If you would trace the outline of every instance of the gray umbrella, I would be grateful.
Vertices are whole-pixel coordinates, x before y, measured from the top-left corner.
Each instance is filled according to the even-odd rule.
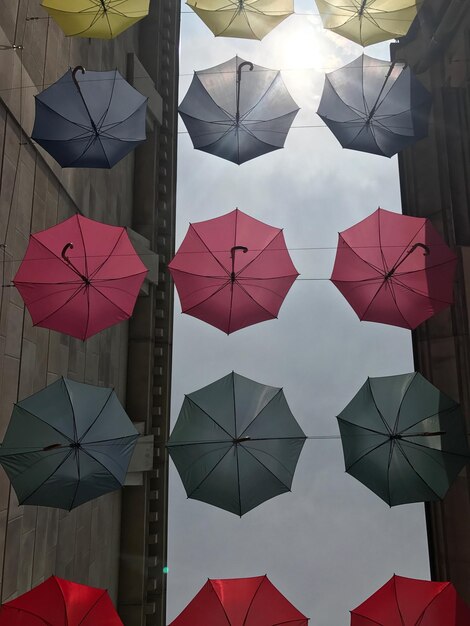
[[[297,462],[306,437],[290,411],[282,389],[261,384],[232,372],[223,378],[185,397],[178,419],[167,445],[185,487],[188,497],[208,503],[241,516],[265,501],[290,490]]]
[[[16,404],[0,451],[0,463],[7,472],[20,504],[46,506],[69,510],[101,495],[120,488],[123,483],[138,434],[112,389],[89,385],[62,378],[38,392]]]
[[[356,478],[391,506],[413,502],[421,502],[442,499],[453,481],[469,460],[469,452],[464,418],[457,403],[443,393],[417,372],[401,375],[369,379],[338,417],[347,472]]]
[[[85,71],[83,67],[79,66],[69,71],[55,83],[36,96],[36,114],[32,137],[38,143],[63,167],[104,168],[111,168],[146,139],[145,125],[146,121],[147,99],[130,85],[117,70],[101,72],[93,71]]]
[[[432,99],[431,95],[412,73],[410,68],[401,63],[393,63],[363,55],[351,63],[326,75],[324,88],[319,108],[318,114],[334,134],[340,143],[345,148],[391,157],[406,147],[427,136],[428,132],[428,122]]]
[[[235,163],[239,164],[283,147],[290,127],[299,109],[286,88],[279,71],[267,69],[244,60],[237,56],[223,64],[208,69],[195,72],[189,89],[179,108],[180,114],[186,126],[195,148],[215,155]]]

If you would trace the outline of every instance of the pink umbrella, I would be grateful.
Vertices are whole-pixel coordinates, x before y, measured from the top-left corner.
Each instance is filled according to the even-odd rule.
[[[31,315],[34,325],[51,329],[84,340],[101,331],[130,317],[147,270],[135,251],[124,228],[106,225],[84,217],[77,215],[53,227],[32,235],[24,258],[13,282],[19,291]]]
[[[331,280],[346,298],[361,320],[372,321],[413,329],[435,314],[453,303],[453,283],[457,259],[428,219],[405,216],[379,208],[371,215],[340,234],[336,258]]]
[[[287,250],[282,230],[258,221],[237,209],[218,218],[191,224],[185,237],[176,255],[169,265],[181,302],[183,312],[202,320],[229,334],[245,327],[276,317],[287,293],[298,275]]]

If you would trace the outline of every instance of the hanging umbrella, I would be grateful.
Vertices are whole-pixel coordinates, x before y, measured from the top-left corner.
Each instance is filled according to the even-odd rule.
[[[380,209],[357,224],[339,234],[339,242],[331,280],[348,301],[361,320],[372,321],[413,329],[435,314],[451,305],[453,301],[453,284],[457,259],[428,219],[406,216]]]
[[[287,250],[282,229],[276,228],[259,221],[237,209],[218,218],[191,224],[178,252],[168,266],[180,296],[183,312],[204,321],[229,334],[244,327],[277,317],[281,305],[298,273],[294,266]]]
[[[290,490],[297,462],[306,438],[289,408],[282,389],[261,384],[232,372],[219,380],[186,396],[177,421],[169,440],[167,446],[185,487],[188,497],[205,502],[241,516],[267,500]]]
[[[84,340],[101,331],[130,317],[147,270],[135,251],[124,228],[106,225],[76,214],[56,226],[32,235],[24,258],[13,281],[29,310],[34,325],[51,329]]]
[[[187,0],[186,4],[191,7],[216,36],[233,37],[261,40],[273,29],[294,12],[294,0]]]
[[[369,45],[406,35],[423,0],[315,0],[325,28],[363,46]]]
[[[195,73],[188,91],[179,108],[179,112],[186,126],[195,148],[233,162],[239,164],[283,147],[290,127],[299,109],[287,90],[279,71],[267,69],[244,60],[237,56],[226,63]]]
[[[346,298],[361,320],[374,321],[413,329],[430,317],[451,305],[453,301],[453,283],[457,259],[428,219],[411,217],[379,209],[370,216],[340,234],[336,258],[331,280]]]
[[[112,39],[133,25],[138,21],[149,14],[149,0],[43,0],[41,5],[59,26],[67,36],[79,36],[89,38]]]
[[[330,129],[344,148],[390,157],[419,140],[426,137],[428,133],[428,122],[432,99],[431,95],[412,73],[409,67],[401,63],[391,63],[363,55],[351,63],[326,75],[324,88],[319,108],[318,114]]]
[[[102,168],[111,168],[146,139],[145,130],[147,99],[130,85],[117,70],[101,72],[86,71],[79,65],[73,70],[69,69],[63,77],[35,97],[36,114],[32,137],[41,146],[63,167]]]
[[[69,510],[100,496],[118,489],[123,485],[138,434],[112,389],[85,384],[62,378],[42,390],[16,404],[0,450],[0,463],[4,468],[16,493],[20,504],[44,506]]]
[[[209,579],[199,592],[170,626],[274,626],[282,624],[288,626],[308,626],[308,618],[299,612],[277,589],[265,575],[257,577],[233,579]]]
[[[434,582],[403,577],[394,575],[389,581],[365,601],[351,612],[351,626],[369,626],[373,623],[377,626],[468,626],[470,622],[470,609],[457,594],[453,585],[449,582]]]
[[[123,626],[106,590],[87,586],[52,576],[45,581],[28,592],[2,605],[0,609],[0,626]]]
[[[353,399],[340,414],[338,418],[343,447],[346,471],[365,485],[391,506],[413,502],[421,502],[443,499],[451,484],[468,461],[470,451],[468,447],[465,422],[457,403],[445,395],[417,372],[402,375],[376,378],[369,378]]]

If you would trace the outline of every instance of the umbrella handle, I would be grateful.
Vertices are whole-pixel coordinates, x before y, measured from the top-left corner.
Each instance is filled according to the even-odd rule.
[[[416,248],[420,247],[424,250],[423,254],[424,256],[428,256],[430,253],[430,248],[426,245],[422,243],[415,243],[411,248],[409,252],[410,255]]]
[[[241,76],[243,67],[249,67],[249,71],[253,71],[254,67],[253,63],[248,61],[244,61],[238,66],[237,71],[236,94],[237,98],[236,119],[236,123],[239,124],[240,114],[240,96]]]
[[[81,71],[82,75],[84,75],[86,70],[85,69],[83,66],[79,65],[80,66],[76,66],[72,71],[72,78],[78,90],[80,91],[80,87],[78,81],[76,77],[77,72],[80,71]]]
[[[235,282],[235,278],[236,279],[234,266],[235,264],[235,252],[238,250],[242,250],[244,254],[248,252],[248,248],[244,246],[233,246],[231,249],[232,269],[231,275],[231,279],[232,283]]]
[[[428,256],[431,251],[429,247],[425,244],[421,243],[415,243],[407,252],[405,256],[401,260],[401,261],[394,266],[385,276],[386,280],[392,277],[395,272],[402,263],[419,247],[424,250],[423,255]]]
[[[66,261],[68,264],[72,264],[71,263],[70,259],[66,256],[66,253],[68,249],[72,249],[74,248],[73,244],[69,242],[69,243],[66,244],[62,250],[61,255],[61,256],[65,262]]]

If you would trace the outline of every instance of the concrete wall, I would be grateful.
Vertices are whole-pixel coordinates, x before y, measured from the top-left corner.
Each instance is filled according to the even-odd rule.
[[[397,59],[407,61],[433,95],[433,108],[429,136],[399,156],[403,209],[406,214],[429,218],[459,255],[459,264],[454,292],[455,306],[439,314],[417,329],[413,335],[416,368],[443,391],[461,403],[470,432],[470,301],[470,14],[470,5],[467,0],[426,0],[408,36],[392,47],[392,53]],[[432,577],[438,580],[451,580],[465,599],[470,604],[470,481],[468,468],[463,471],[443,502],[427,505],[427,516]]]
[[[0,468],[0,595],[2,602],[22,593],[52,574],[108,589],[117,603],[121,543],[135,531],[125,510],[140,496],[142,536],[136,556],[144,569],[144,586],[147,594],[152,481],[158,480],[162,502],[166,497],[164,450],[161,446],[168,419],[167,398],[170,388],[172,298],[165,271],[167,256],[172,254],[174,233],[175,117],[179,3],[162,0],[151,0],[151,16],[113,41],[66,38],[40,6],[40,0],[9,0],[0,3],[0,245],[5,244],[0,250],[1,284],[9,284],[27,247],[29,234],[57,223],[79,211],[91,218],[132,228],[139,234],[142,245],[162,256],[151,264],[160,286],[148,285],[137,304],[135,320],[114,327],[85,342],[34,327],[17,291],[9,286],[1,289],[0,312],[0,441],[8,423],[13,403],[35,392],[62,375],[92,384],[113,386],[134,421],[145,422],[145,433],[158,434],[155,452],[156,465],[151,475],[146,477],[144,492],[130,486],[124,509],[125,525],[121,528],[121,492],[116,492],[82,506],[70,513],[35,507],[20,507],[4,473]],[[93,71],[117,68],[126,77],[130,53],[139,58],[132,68],[144,68],[145,75],[131,76],[135,83],[142,80],[150,91],[153,114],[149,119],[149,141],[110,170],[63,170],[29,138],[34,118],[34,95],[59,78],[70,66],[81,65]],[[158,557],[163,559],[166,507],[157,522],[161,548]],[[164,581],[159,582],[159,611],[164,615]],[[143,397],[148,398],[145,407],[135,401]],[[161,389],[161,397],[154,397],[156,387]],[[151,421],[158,412],[158,424]],[[160,85],[152,92],[152,82]]]

